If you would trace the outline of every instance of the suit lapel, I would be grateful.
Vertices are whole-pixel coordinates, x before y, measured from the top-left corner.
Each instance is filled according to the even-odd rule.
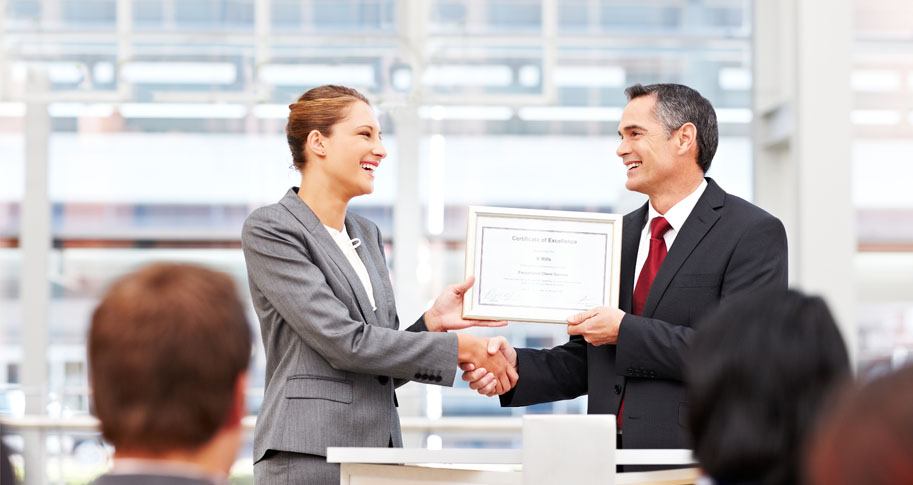
[[[298,196],[296,188],[292,188],[280,202],[284,206],[298,219],[318,244],[311,250],[319,249],[323,251],[326,258],[332,261],[337,268],[344,276],[349,285],[351,292],[361,311],[364,321],[369,324],[376,325],[377,319],[371,305],[364,287],[355,271],[342,251],[315,214]],[[367,265],[370,276],[372,270]],[[372,286],[375,278],[371,277]]]
[[[646,219],[648,205],[644,203],[642,207],[626,215],[623,220],[622,237],[622,253],[620,273],[619,304],[619,308],[627,313],[631,313],[635,269],[640,238]]]
[[[350,237],[359,239],[362,243],[356,248],[356,252],[366,267],[372,287],[374,300],[377,309],[374,313],[381,325],[388,327],[393,326],[393,319],[381,318],[381,316],[388,315],[390,304],[387,299],[387,295],[392,294],[392,287],[388,292],[389,281],[385,281],[377,269],[386,264],[376,247],[373,234],[367,234],[355,220],[347,215],[345,223]]]
[[[588,383],[589,404],[591,413],[617,413],[618,396],[612,393],[611,389],[625,385],[625,376],[609,371],[615,367],[616,345],[595,346],[587,343],[588,353],[588,364],[591,372],[599,380],[598,384],[592,381]],[[648,207],[648,202],[638,209],[624,216],[622,226],[622,238],[619,297],[619,308],[626,313],[631,312],[633,294],[634,274],[639,246],[640,236],[645,224]]]
[[[695,248],[720,217],[716,210],[724,205],[725,193],[712,179],[707,178],[708,184],[680,231],[676,236],[673,244],[666,257],[663,261],[651,286],[643,310],[643,316],[652,316],[658,304],[673,278]]]

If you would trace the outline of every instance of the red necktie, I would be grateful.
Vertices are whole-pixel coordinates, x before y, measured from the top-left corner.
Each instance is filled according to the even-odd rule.
[[[632,305],[632,314],[641,315],[651,286],[660,267],[667,253],[666,245],[663,236],[671,227],[667,220],[660,216],[651,220],[651,235],[648,255],[635,286]],[[622,399],[617,417],[617,426],[621,430],[624,401],[624,395]]]
[[[641,315],[648,294],[653,281],[667,253],[667,250],[663,236],[671,227],[665,218],[661,217],[656,217],[651,222],[651,235],[648,255],[635,286],[632,305],[632,313],[636,315]]]

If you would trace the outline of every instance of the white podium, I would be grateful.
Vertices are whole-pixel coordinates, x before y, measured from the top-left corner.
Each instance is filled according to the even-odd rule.
[[[392,485],[397,484],[420,485],[466,484],[519,485],[594,484],[661,484],[665,485],[694,484],[700,476],[696,467],[661,471],[615,473],[616,465],[694,465],[691,450],[616,450],[615,416],[610,415],[568,416],[538,415],[524,417],[522,426],[523,446],[522,450],[504,449],[459,449],[439,450],[392,448],[328,448],[328,461],[341,464],[341,485]]]

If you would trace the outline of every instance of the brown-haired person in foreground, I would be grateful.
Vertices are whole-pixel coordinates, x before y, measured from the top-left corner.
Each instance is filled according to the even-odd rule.
[[[820,421],[811,446],[807,462],[807,484],[812,485],[896,485],[913,484],[913,366],[908,366],[900,370],[847,390],[834,408]]]
[[[252,346],[250,329],[233,281],[225,274],[195,266],[172,264],[152,264],[115,282],[94,312],[88,338],[88,364],[95,413],[101,423],[102,436],[115,447],[113,470],[95,481],[97,485],[135,484],[142,485],[176,484],[181,485],[224,483],[239,449],[247,372]]]
[[[489,370],[502,393],[516,382],[516,373],[501,354],[488,356],[487,339],[446,332],[475,325],[499,326],[507,323],[462,320],[462,297],[474,279],[447,288],[407,331],[400,331],[389,273],[386,266],[381,233],[374,223],[347,210],[350,199],[373,192],[375,175],[386,155],[379,122],[366,98],[353,89],[339,86],[323,86],[306,91],[291,107],[286,131],[293,165],[301,174],[300,187],[291,187],[279,202],[254,210],[243,225],[242,242],[253,303],[259,317],[266,358],[265,394],[256,425],[254,448],[254,474],[257,485],[278,483],[339,484],[341,466],[326,462],[327,447],[374,447],[403,446],[394,389],[408,380],[451,387],[459,363],[469,362]]]

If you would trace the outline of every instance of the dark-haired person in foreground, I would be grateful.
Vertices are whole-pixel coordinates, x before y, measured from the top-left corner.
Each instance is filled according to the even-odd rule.
[[[8,484],[12,485],[18,483],[17,481],[9,458],[12,453],[2,440],[4,433],[3,427],[0,425],[0,485],[6,485]]]
[[[827,306],[821,298],[807,296],[795,291],[765,291],[733,298],[704,320],[695,335],[688,355],[686,376],[689,404],[688,421],[695,455],[704,474],[715,483],[725,484],[790,485],[800,483],[802,453],[814,422],[828,398],[839,384],[850,378],[849,360],[844,342]]]
[[[808,453],[806,479],[805,483],[812,485],[888,485],[913,484],[913,366],[909,366],[847,390],[819,424]]]
[[[102,436],[115,447],[113,470],[95,481],[97,485],[135,484],[140,485],[200,485],[226,482],[240,444],[247,368],[251,352],[251,333],[233,281],[225,274],[190,265],[153,264],[123,278],[112,286],[94,312],[88,339],[88,361],[95,413],[101,423]]]
[[[787,240],[782,222],[759,208],[725,191],[706,175],[718,145],[718,130],[715,112],[709,101],[689,87],[675,84],[637,85],[625,90],[629,99],[618,128],[621,140],[616,152],[627,171],[626,189],[646,194],[650,201],[623,218],[619,308],[600,307],[568,317],[569,342],[549,350],[512,349],[504,338],[492,341],[517,368],[520,377],[512,391],[501,396],[502,406],[522,406],[566,399],[588,394],[588,414],[617,414],[621,447],[637,449],[687,448],[688,442],[684,424],[687,413],[683,367],[684,357],[700,317],[731,296],[770,286],[787,289]],[[464,374],[463,379],[472,382],[471,387],[489,395],[493,393],[493,380],[478,369]]]

